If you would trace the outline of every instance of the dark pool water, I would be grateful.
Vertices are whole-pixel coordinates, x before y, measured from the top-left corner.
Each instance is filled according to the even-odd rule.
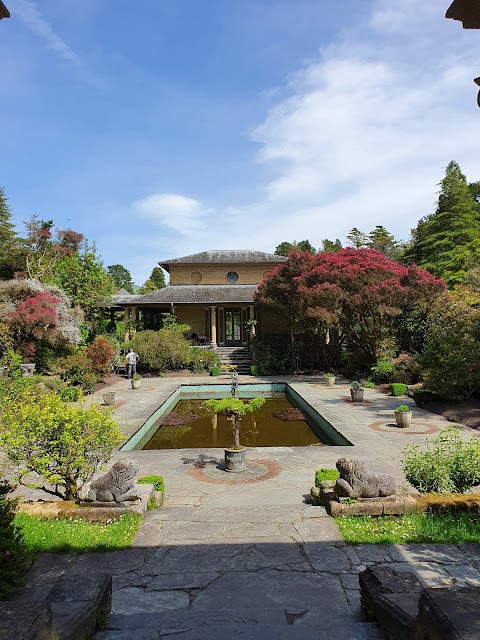
[[[185,425],[171,426],[166,425],[160,426],[152,438],[143,448],[148,449],[168,449],[191,448],[230,447],[233,443],[232,422],[224,415],[213,416],[203,405],[203,400],[180,400],[172,411],[176,413],[194,413],[200,416],[198,420]],[[271,413],[292,409],[292,404],[284,397],[266,398],[264,405],[255,412],[241,417],[240,430],[240,443],[245,446],[255,447],[270,446],[298,446],[319,445],[323,444],[315,433],[305,420],[286,421],[272,416]]]

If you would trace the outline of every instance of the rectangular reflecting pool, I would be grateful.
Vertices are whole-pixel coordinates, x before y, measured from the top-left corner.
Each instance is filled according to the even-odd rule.
[[[233,432],[231,420],[225,414],[214,415],[202,404],[206,398],[221,398],[230,395],[230,386],[212,384],[208,385],[181,385],[152,415],[121,449],[126,450],[152,449],[219,448],[230,447],[233,443]],[[337,431],[308,403],[286,383],[239,384],[236,396],[246,399],[260,396],[266,398],[265,403],[259,410],[241,417],[240,430],[240,441],[243,446],[254,447],[348,445],[352,444]]]

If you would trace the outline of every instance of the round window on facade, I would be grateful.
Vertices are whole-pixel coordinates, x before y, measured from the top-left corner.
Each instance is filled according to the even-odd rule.
[[[228,271],[227,278],[228,282],[233,283],[237,281],[238,279],[238,274],[235,272],[234,271],[230,271],[229,273]]]
[[[191,273],[190,279],[193,284],[198,284],[200,283],[202,279],[202,275],[200,272],[196,271],[195,271]]]

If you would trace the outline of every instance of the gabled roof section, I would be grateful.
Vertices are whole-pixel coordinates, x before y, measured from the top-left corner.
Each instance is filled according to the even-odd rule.
[[[222,264],[231,263],[235,264],[250,263],[277,263],[285,262],[287,258],[273,254],[259,251],[249,250],[210,250],[182,257],[158,262],[159,265],[168,271],[169,265],[184,264]]]
[[[249,284],[245,285],[169,285],[156,291],[147,294],[137,295],[112,296],[112,305],[128,305],[139,306],[153,304],[204,304],[208,305],[226,303],[247,303],[252,304],[254,295],[257,290],[257,284]]]

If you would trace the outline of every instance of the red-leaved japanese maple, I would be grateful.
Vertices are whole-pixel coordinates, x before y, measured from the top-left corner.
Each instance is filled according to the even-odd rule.
[[[337,253],[329,252],[314,255],[291,253],[286,263],[280,265],[260,284],[257,296],[258,302],[276,307],[289,315],[293,341],[296,334],[312,329],[312,323],[324,346],[318,353],[327,366],[334,350],[342,344],[346,344],[349,349],[363,352],[365,363],[375,363],[382,340],[395,335],[396,325],[405,308],[420,307],[426,311],[447,291],[445,283],[413,265],[406,267],[386,258],[382,253],[369,249],[341,249]]]

